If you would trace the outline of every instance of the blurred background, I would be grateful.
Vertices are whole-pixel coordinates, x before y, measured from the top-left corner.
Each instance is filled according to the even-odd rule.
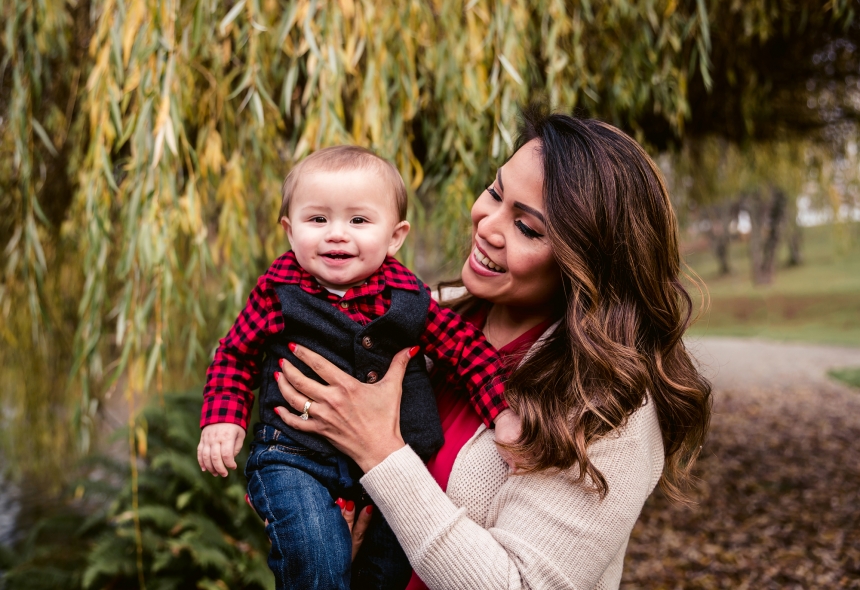
[[[203,375],[211,355],[262,271],[289,246],[277,223],[280,184],[293,163],[319,147],[345,143],[366,145],[397,164],[409,189],[412,234],[401,256],[428,283],[456,277],[467,246],[469,207],[513,149],[519,105],[540,97],[557,109],[609,120],[639,140],[664,170],[676,206],[698,317],[686,340],[716,390],[712,436],[702,455],[692,509],[671,505],[658,492],[648,501],[629,545],[623,586],[633,588],[860,588],[860,269],[860,25],[856,0],[540,0],[528,1],[374,0],[4,0],[0,13],[0,531],[0,588],[272,588],[264,529],[243,502],[244,477],[216,478],[200,473],[195,457]]]

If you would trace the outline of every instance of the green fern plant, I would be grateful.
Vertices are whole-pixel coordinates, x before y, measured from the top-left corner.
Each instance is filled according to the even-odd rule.
[[[135,445],[137,480],[127,478],[130,466],[106,457],[93,458],[83,467],[88,479],[71,487],[71,500],[40,520],[14,554],[3,557],[16,564],[0,582],[2,590],[25,590],[50,588],[180,590],[198,588],[203,590],[228,589],[266,590],[275,586],[266,562],[269,546],[261,520],[244,502],[245,482],[242,473],[232,473],[225,480],[200,471],[196,458],[199,429],[200,393],[167,394],[142,410],[131,438]],[[236,459],[241,468],[247,458],[247,450]]]
[[[200,393],[166,395],[162,403],[155,401],[143,411],[135,436],[140,464],[136,511],[133,482],[125,484],[110,509],[108,527],[96,540],[88,554],[86,567],[82,577],[82,586],[87,589],[143,586],[159,590],[198,588],[210,590],[231,588],[264,589],[273,587],[273,579],[266,565],[268,543],[260,518],[244,504],[245,488],[244,476],[233,472],[225,480],[200,471],[196,458],[196,449],[199,439]],[[248,455],[243,453],[238,464],[243,465]]]

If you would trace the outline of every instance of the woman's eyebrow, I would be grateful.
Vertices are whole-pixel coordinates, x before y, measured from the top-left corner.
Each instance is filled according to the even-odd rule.
[[[496,178],[500,188],[503,193],[504,191],[504,186],[502,180],[501,172],[501,168],[499,168],[498,170],[497,168],[497,173]]]
[[[545,220],[544,216],[540,211],[522,203],[518,202],[514,202],[513,207],[521,210],[527,213],[532,215],[545,224]]]

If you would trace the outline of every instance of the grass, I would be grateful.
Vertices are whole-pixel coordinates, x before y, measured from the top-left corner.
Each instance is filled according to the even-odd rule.
[[[828,375],[853,387],[860,388],[860,367],[854,368],[834,369],[828,372]]]
[[[756,337],[779,340],[802,341],[860,347],[860,223],[810,227],[804,230],[803,264],[795,267],[779,266],[772,285],[756,286],[752,284],[747,244],[737,240],[731,247],[732,274],[719,277],[716,260],[703,240],[686,244],[685,261],[705,283],[710,297],[710,305],[690,331],[695,335]],[[702,298],[694,293],[697,306]]]

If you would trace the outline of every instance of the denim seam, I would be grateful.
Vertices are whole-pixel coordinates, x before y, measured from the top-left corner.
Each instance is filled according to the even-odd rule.
[[[274,514],[271,511],[271,504],[267,494],[265,485],[258,471],[254,471],[254,477],[258,480],[262,495],[266,505],[266,513],[272,515],[274,518]],[[280,545],[278,535],[269,535],[271,543],[275,546],[280,554],[284,555],[283,549]],[[286,582],[286,580],[278,580],[282,587]],[[273,521],[268,524],[274,529],[274,523]],[[276,577],[280,577],[280,574],[274,572]]]

